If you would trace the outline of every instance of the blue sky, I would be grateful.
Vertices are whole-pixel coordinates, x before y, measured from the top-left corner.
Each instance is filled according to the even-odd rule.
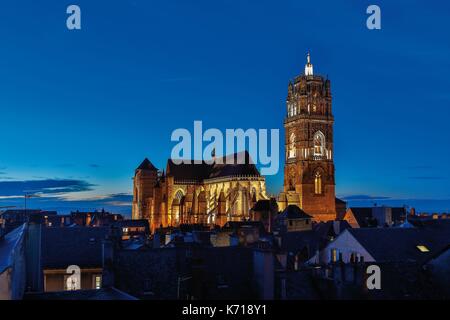
[[[259,1],[255,0],[163,1],[46,1],[17,0],[0,2],[0,206],[22,205],[23,200],[15,197],[27,191],[44,191],[43,198],[30,199],[30,206],[68,210],[74,208],[106,208],[127,213],[134,169],[146,156],[162,170],[174,144],[170,140],[170,133],[177,128],[192,129],[194,120],[202,120],[205,128],[282,128],[288,81],[303,70],[306,52],[310,50],[316,74],[328,75],[332,82],[333,110],[335,117],[335,155],[337,195],[351,199],[351,204],[364,205],[372,203],[409,204],[423,210],[450,210],[448,120],[450,113],[449,73],[450,69],[450,4],[441,2],[432,6],[423,1]],[[80,5],[82,13],[82,30],[70,31],[66,28],[66,7],[71,4]],[[381,6],[382,30],[371,31],[366,28],[366,8],[370,3]],[[282,188],[282,166],[279,175],[267,177],[268,189],[274,194]]]

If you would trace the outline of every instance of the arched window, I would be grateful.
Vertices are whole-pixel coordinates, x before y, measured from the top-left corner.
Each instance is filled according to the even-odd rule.
[[[292,132],[289,139],[289,148],[288,157],[291,158],[295,158],[296,156],[296,149],[295,142],[296,136],[295,138],[295,133]]]
[[[316,172],[315,177],[315,194],[322,194],[322,177],[320,173],[321,172]]]
[[[314,134],[313,143],[314,141],[314,155],[319,156],[320,156],[324,155],[325,151],[325,137],[322,132],[319,131]]]
[[[176,197],[179,201],[180,200],[184,197],[184,194],[182,190],[178,190],[175,195],[175,199]]]

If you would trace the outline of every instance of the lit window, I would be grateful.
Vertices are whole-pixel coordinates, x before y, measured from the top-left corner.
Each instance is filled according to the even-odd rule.
[[[296,141],[295,133],[291,133],[289,140],[289,152],[288,157],[291,158],[295,158],[296,156],[296,152],[295,139]]]
[[[417,248],[419,250],[422,252],[428,252],[430,251],[426,246],[422,245],[418,245]]]
[[[316,172],[315,179],[315,194],[322,194],[322,178],[320,173],[318,172]]]
[[[320,132],[315,133],[313,140],[314,146],[314,155],[320,156],[324,155],[325,145],[325,137],[322,132],[318,131]]]
[[[75,276],[65,276],[64,279],[64,283],[65,285],[64,290],[66,291],[79,290],[80,288],[79,278]]]
[[[96,277],[95,275],[95,289],[101,289],[101,276],[97,275]]]
[[[331,252],[331,261],[333,262],[337,262],[338,258],[337,257],[338,253],[337,249],[332,249]]]

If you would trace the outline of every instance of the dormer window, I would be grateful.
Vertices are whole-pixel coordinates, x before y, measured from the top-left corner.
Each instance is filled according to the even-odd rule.
[[[420,251],[424,253],[431,251],[424,245],[417,245],[416,248]]]

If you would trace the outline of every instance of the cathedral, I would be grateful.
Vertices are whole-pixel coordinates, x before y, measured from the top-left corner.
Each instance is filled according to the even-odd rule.
[[[134,219],[148,219],[152,230],[154,230],[160,226],[176,226],[182,223],[201,223],[222,225],[229,221],[240,221],[250,218],[249,214],[250,210],[258,200],[268,199],[266,193],[265,178],[259,172],[246,151],[244,164],[236,164],[239,154],[232,155],[236,159],[235,164],[227,164],[225,158],[220,161],[216,161],[211,164],[204,161],[200,164],[196,164],[192,161],[176,164],[169,158],[166,167],[166,171],[161,172],[146,158],[135,171],[134,183],[132,217]]]
[[[240,221],[250,218],[250,210],[258,200],[267,200],[265,180],[245,152],[246,164],[225,164],[226,160],[207,163],[196,164],[191,160],[177,165],[169,158],[164,172],[159,170],[146,158],[135,171],[133,190],[132,219],[148,219],[152,231],[161,226],[176,226],[183,223],[201,223],[222,225],[229,221]],[[312,216],[315,221],[326,221],[336,219],[336,207],[333,150],[333,127],[332,102],[330,81],[319,75],[314,75],[312,62],[308,53],[304,73],[289,82],[286,106],[286,117],[284,121],[285,137],[285,150],[284,187],[277,199],[278,209],[283,210],[290,204],[296,205]]]

